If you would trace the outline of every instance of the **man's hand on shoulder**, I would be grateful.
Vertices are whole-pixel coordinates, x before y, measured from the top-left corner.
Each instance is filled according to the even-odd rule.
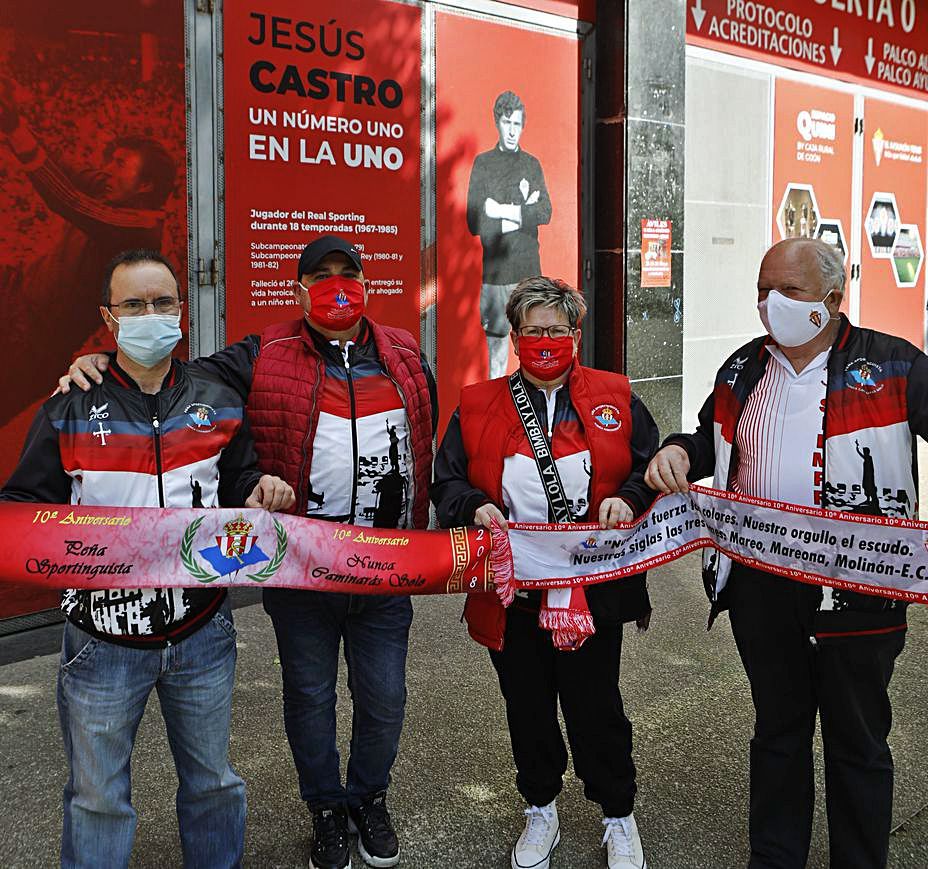
[[[85,392],[91,388],[91,383],[102,384],[102,374],[109,366],[109,357],[105,354],[84,354],[79,357],[71,364],[66,375],[62,376],[58,382],[58,392],[65,394],[69,393],[72,384]]]
[[[259,480],[252,492],[245,502],[245,507],[259,507],[271,512],[289,509],[295,502],[295,495],[292,487],[279,477],[264,474]]]
[[[687,476],[690,469],[690,461],[686,450],[676,444],[671,444],[658,451],[649,464],[644,479],[648,487],[665,494],[690,491]]]

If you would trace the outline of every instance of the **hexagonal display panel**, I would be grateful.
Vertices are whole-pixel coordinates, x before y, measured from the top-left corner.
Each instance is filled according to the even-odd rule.
[[[894,194],[882,192],[877,192],[873,196],[866,218],[865,229],[873,257],[878,258],[891,258],[900,220],[899,213]]]
[[[820,219],[820,214],[813,187],[805,184],[791,184],[787,189],[782,200],[777,216],[777,221],[782,238],[815,238],[817,229]]]
[[[893,267],[898,287],[914,287],[918,280],[924,257],[918,226],[913,224],[904,224],[899,226],[892,252]]]
[[[848,248],[844,232],[842,221],[823,217],[817,228],[815,237],[824,241],[834,247],[841,255],[846,264],[849,255]]]

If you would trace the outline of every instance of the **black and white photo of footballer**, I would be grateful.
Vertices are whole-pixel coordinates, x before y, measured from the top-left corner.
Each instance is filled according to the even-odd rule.
[[[538,227],[551,221],[552,207],[540,161],[519,146],[526,125],[526,109],[519,96],[508,90],[499,95],[494,102],[493,113],[498,139],[494,147],[476,156],[470,175],[467,202],[467,219],[469,231],[480,239],[483,248],[480,305],[481,323],[487,337],[490,378],[505,376],[509,357],[509,323],[506,316],[506,306],[513,289],[520,280],[541,274]]]

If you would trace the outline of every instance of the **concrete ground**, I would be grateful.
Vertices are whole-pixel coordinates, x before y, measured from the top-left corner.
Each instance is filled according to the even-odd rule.
[[[747,747],[753,716],[748,690],[725,616],[708,635],[705,631],[706,609],[695,555],[651,573],[655,617],[645,636],[627,628],[621,683],[634,728],[640,792],[635,812],[652,869],[722,869],[746,863]],[[468,639],[459,619],[462,597],[417,598],[408,667],[409,699],[405,730],[389,796],[408,869],[508,867],[508,851],[523,823],[499,690],[486,653]],[[282,726],[279,669],[272,629],[260,605],[238,607],[239,657],[232,746],[233,763],[247,781],[249,804],[246,863],[250,867],[294,867],[307,865],[310,818],[297,796],[296,780]],[[60,791],[66,775],[53,697],[57,654],[45,654],[0,666],[0,867],[47,867],[56,864],[60,821]],[[891,739],[897,769],[891,867],[928,867],[928,765],[920,753],[928,720],[928,685],[921,668],[928,652],[928,610],[912,606],[908,641],[892,683],[895,723]],[[180,865],[173,801],[176,780],[155,698],[143,721],[134,758],[134,796],[140,819],[133,866],[166,869]],[[570,773],[559,801],[563,838],[551,864],[556,869],[603,866],[598,808],[584,800],[580,783]],[[819,797],[810,867],[827,867],[827,839],[819,773]],[[343,746],[347,743],[349,699],[343,676],[339,696]]]

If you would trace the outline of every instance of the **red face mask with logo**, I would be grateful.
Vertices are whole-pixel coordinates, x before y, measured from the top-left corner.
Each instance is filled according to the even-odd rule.
[[[543,335],[535,338],[519,337],[518,344],[520,364],[523,369],[540,381],[547,382],[557,379],[567,371],[573,361],[574,351],[574,340],[571,335],[556,339]]]
[[[357,323],[364,311],[364,286],[360,281],[336,275],[306,287],[300,284],[309,295],[310,307],[306,315],[311,323],[334,332],[348,331]]]

